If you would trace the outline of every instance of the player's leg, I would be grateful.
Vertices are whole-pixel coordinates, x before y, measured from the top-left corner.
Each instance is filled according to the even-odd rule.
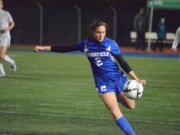
[[[163,39],[160,39],[159,50],[160,51],[162,52],[163,50],[163,43],[164,45],[163,41],[164,43]]]
[[[5,70],[4,72],[4,68],[2,62],[1,64],[2,60],[0,56],[0,77],[2,77],[6,75]],[[2,46],[0,46],[0,55],[1,57],[2,47]]]
[[[8,47],[7,49],[7,47],[3,47],[1,48],[0,59],[5,61],[10,64],[13,71],[16,71],[17,67],[16,69],[16,64],[14,60],[15,59],[13,59],[6,54],[7,52]]]
[[[139,32],[137,32],[137,34],[135,46],[136,50],[139,50],[140,48],[140,39]]]
[[[146,46],[145,39],[146,41],[145,36],[145,32],[142,32],[142,45],[141,49],[143,52],[146,48]]]
[[[116,96],[114,92],[109,92],[111,93],[107,93],[100,95],[100,97],[106,107],[110,112],[112,115],[114,119],[119,119],[117,118],[122,117],[122,113],[119,108],[118,102],[117,101]]]
[[[119,100],[117,101],[120,101],[123,105],[129,109],[134,109],[136,106],[136,101],[132,99],[130,99],[126,96],[125,96],[124,92],[121,92],[119,95]]]
[[[127,135],[135,135],[135,133],[132,128],[127,119],[125,118],[120,110],[117,100],[116,96],[114,92],[109,92],[111,93],[107,93],[100,95],[100,97],[103,102],[108,110],[109,110],[113,117],[116,121],[116,123],[123,132]]]
[[[13,71],[15,72],[17,69],[16,63],[15,63],[14,59],[13,59],[7,55],[5,55],[4,58],[4,60],[10,64]]]
[[[119,80],[117,80],[115,81],[116,89],[116,95],[118,99],[118,103],[119,102],[125,106],[126,107],[130,109],[134,109],[136,105],[136,104],[135,100],[130,99],[124,94],[124,90],[127,84],[128,80],[128,79],[123,72],[120,72],[119,76]]]

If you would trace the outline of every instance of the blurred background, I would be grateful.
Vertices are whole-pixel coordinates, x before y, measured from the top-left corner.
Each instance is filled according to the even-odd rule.
[[[145,7],[147,17],[149,20],[150,10],[147,6],[148,0],[92,0],[88,1],[82,0],[32,0],[28,1],[22,0],[4,0],[4,6],[6,10],[9,10],[15,20],[16,26],[12,31],[12,44],[21,44],[25,45],[40,44],[73,44],[84,38],[88,36],[88,32],[89,24],[94,20],[101,20],[106,21],[109,25],[109,29],[108,36],[114,39],[123,46],[131,46],[130,32],[134,30],[133,27],[134,17],[138,12],[141,7]],[[180,24],[180,10],[176,9],[154,9],[152,31],[156,31],[156,26],[162,16],[166,19],[167,32],[175,33],[177,28]],[[148,26],[147,29],[148,32]]]
[[[4,68],[7,74],[5,77],[0,77],[0,135],[119,135],[123,133],[115,126],[115,122],[110,116],[97,94],[88,61],[85,56],[78,53],[35,53],[31,50],[34,46],[39,44],[44,45],[52,44],[61,45],[71,45],[89,36],[89,25],[94,20],[99,20],[106,21],[109,25],[108,36],[116,40],[120,45],[123,53],[128,62],[140,77],[147,80],[148,84],[145,88],[142,99],[137,101],[137,109],[130,111],[123,107],[121,109],[132,125],[138,135],[180,135],[180,96],[179,92],[180,88],[180,74],[179,70],[180,64],[180,48],[177,52],[171,52],[170,48],[174,39],[176,30],[180,25],[180,0],[83,0],[4,0],[4,8],[10,12],[16,24],[15,28],[11,30],[12,40],[12,50],[9,51],[8,55],[15,59],[18,69],[15,73],[11,71],[11,67],[7,63],[3,61]],[[135,49],[135,40],[134,19],[141,7],[145,7],[147,22],[153,22],[146,25],[146,32],[152,31],[149,37],[153,38],[151,45],[157,44],[157,26],[162,18],[165,18],[165,22],[168,36],[165,43],[163,53],[157,50],[149,52]],[[150,38],[146,38],[146,47],[149,47]]]

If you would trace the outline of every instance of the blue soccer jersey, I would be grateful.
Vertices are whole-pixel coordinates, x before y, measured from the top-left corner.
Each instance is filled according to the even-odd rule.
[[[118,56],[122,54],[121,53],[120,49],[115,41],[108,38],[105,38],[103,42],[97,42],[91,39],[92,38],[87,38],[89,39],[84,40],[80,43],[76,45],[79,50],[83,51],[86,55],[90,63],[91,67],[93,73],[97,88],[103,90],[101,91],[105,91],[108,89],[116,89],[115,86],[109,85],[110,84],[116,81],[121,77],[121,78],[124,77],[124,81],[122,83],[123,86],[119,89],[123,90],[124,84],[127,80],[127,79],[124,74],[119,72],[119,67],[115,60],[114,56]],[[116,85],[115,82],[114,85]]]
[[[92,71],[95,78],[100,78],[104,80],[110,79],[115,80],[117,79],[117,76],[119,72],[119,68],[114,58],[114,56],[122,55],[121,54],[121,52],[116,42],[115,41],[108,38],[105,38],[103,42],[96,42],[89,38],[90,39],[84,40],[81,43],[77,45],[79,48],[79,50],[83,51],[86,55],[91,65]]]

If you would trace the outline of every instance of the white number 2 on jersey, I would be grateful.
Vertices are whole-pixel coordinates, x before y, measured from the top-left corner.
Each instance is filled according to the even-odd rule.
[[[103,65],[103,62],[100,60],[102,59],[96,58],[95,57],[96,65],[99,66]]]

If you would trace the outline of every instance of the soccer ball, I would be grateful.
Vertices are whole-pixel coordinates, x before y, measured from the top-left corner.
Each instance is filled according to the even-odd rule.
[[[143,93],[143,85],[136,80],[129,80],[126,85],[125,88],[124,92],[127,97],[131,99],[138,99],[142,97]]]

